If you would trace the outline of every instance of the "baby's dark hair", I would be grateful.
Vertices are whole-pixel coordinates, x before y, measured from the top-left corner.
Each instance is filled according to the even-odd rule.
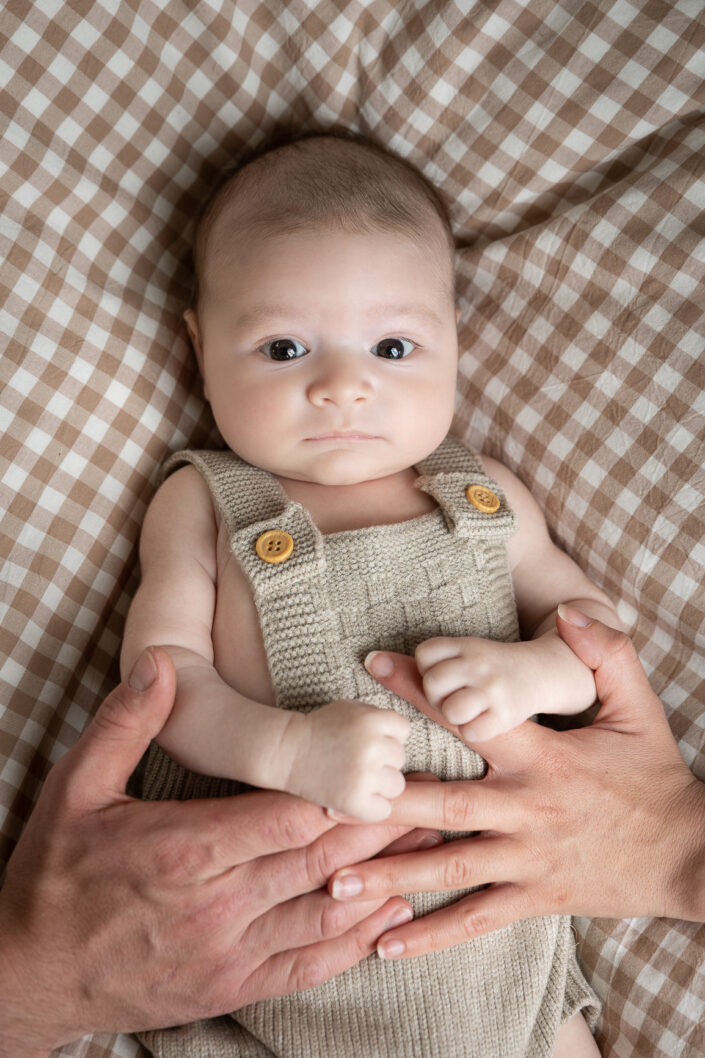
[[[346,131],[334,130],[270,138],[264,145],[240,158],[206,201],[196,223],[192,249],[194,284],[191,304],[196,306],[202,287],[206,255],[219,220],[233,208],[235,232],[244,234],[259,231],[288,234],[311,227],[330,226],[357,233],[395,231],[425,239],[438,224],[449,253],[451,293],[454,241],[448,210],[438,190],[409,162],[369,139]]]

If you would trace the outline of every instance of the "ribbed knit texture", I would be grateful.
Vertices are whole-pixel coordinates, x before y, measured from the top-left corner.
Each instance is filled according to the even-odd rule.
[[[181,452],[167,463],[167,472],[189,462],[202,473],[230,535],[232,550],[250,580],[279,707],[307,711],[338,698],[357,699],[402,713],[411,719],[406,771],[430,770],[443,779],[481,778],[485,761],[449,733],[368,676],[362,662],[369,650],[386,649],[411,654],[419,643],[435,636],[471,635],[505,641],[518,640],[518,624],[505,541],[517,525],[500,487],[487,477],[479,461],[451,436],[419,466],[418,485],[439,504],[436,510],[409,521],[322,536],[301,504],[291,502],[273,477],[229,453]],[[549,1058],[561,1022],[583,1006],[595,1017],[598,1002],[576,965],[569,919],[555,916],[527,920],[468,943],[414,960],[387,963],[373,956],[320,987],[245,1007],[234,1015],[238,1029],[228,1019],[144,1035],[143,1040],[159,1058],[315,1058]],[[150,753],[143,792],[146,798],[221,796],[242,788],[236,783],[189,774],[154,746]],[[267,529],[283,529],[294,538],[294,554],[283,564],[267,564],[257,557],[253,544]],[[470,484],[487,485],[502,501],[495,514],[480,513],[465,497]],[[414,894],[409,898],[417,917],[457,900],[459,893]]]

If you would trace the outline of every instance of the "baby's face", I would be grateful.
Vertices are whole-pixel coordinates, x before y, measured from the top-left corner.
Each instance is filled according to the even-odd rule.
[[[206,264],[204,294],[196,311],[185,314],[205,382],[205,392],[224,440],[242,459],[284,478],[330,485],[348,485],[392,475],[417,463],[439,445],[449,428],[453,413],[458,356],[455,307],[450,289],[450,268],[434,245],[396,233],[353,234],[317,228],[286,235],[259,235],[237,240],[237,248],[220,248]]]

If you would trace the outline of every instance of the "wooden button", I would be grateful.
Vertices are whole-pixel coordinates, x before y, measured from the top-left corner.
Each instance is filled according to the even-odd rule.
[[[294,542],[292,537],[289,533],[279,530],[270,530],[261,534],[257,540],[255,547],[257,555],[264,561],[270,563],[280,563],[286,561],[294,551]]]
[[[481,485],[470,485],[466,491],[466,496],[470,503],[483,513],[490,514],[496,513],[501,506],[499,497],[493,491],[486,487]]]

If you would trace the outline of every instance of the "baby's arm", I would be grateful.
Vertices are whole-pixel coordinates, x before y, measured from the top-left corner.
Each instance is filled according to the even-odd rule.
[[[513,578],[522,638],[521,643],[505,643],[469,637],[431,639],[417,647],[416,659],[428,700],[442,710],[447,721],[460,727],[465,738],[479,742],[506,731],[536,713],[575,714],[593,704],[596,694],[593,674],[560,639],[556,630],[556,609],[562,603],[617,628],[621,626],[615,609],[605,594],[590,581],[577,564],[551,541],[542,511],[524,485],[505,466],[490,458],[482,457],[489,475],[499,483],[518,518],[519,530],[508,542],[508,555]]]
[[[289,712],[251,700],[226,683],[215,669],[212,633],[216,602],[218,528],[209,493],[199,474],[189,466],[172,475],[159,490],[147,513],[140,542],[142,581],[128,614],[121,658],[121,670],[128,673],[142,650],[152,644],[168,648],[177,672],[177,694],[174,708],[158,742],[179,764],[198,772],[240,780],[256,786],[281,789],[369,821],[385,818],[391,809],[389,800],[403,791],[404,742],[408,734],[408,721],[398,714],[349,701],[337,701],[307,714]]]

